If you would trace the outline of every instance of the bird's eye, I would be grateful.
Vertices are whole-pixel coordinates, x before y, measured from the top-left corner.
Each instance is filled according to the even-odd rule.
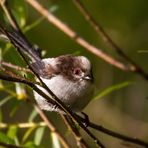
[[[81,75],[82,72],[80,68],[75,68],[77,69],[73,69],[75,70],[73,71],[75,75]]]

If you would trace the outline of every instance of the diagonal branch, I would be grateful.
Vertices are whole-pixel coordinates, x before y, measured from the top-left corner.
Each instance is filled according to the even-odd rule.
[[[119,55],[122,57],[130,64],[132,69],[130,70],[132,71],[136,73],[137,73],[142,76],[147,80],[148,80],[148,73],[147,73],[137,64],[125,53],[124,52],[110,37],[105,31],[102,26],[98,23],[97,22],[90,13],[85,7],[81,1],[82,0],[73,0],[76,5],[81,12],[84,16],[86,20],[90,23],[98,34],[101,35],[103,40],[111,45],[115,50],[118,54]]]
[[[32,66],[26,57],[21,49],[16,46],[15,45],[14,41],[13,41],[9,35],[9,34],[6,29],[5,29],[1,26],[3,33],[5,33],[11,41],[11,42],[18,51],[22,57],[29,67],[31,71],[35,74],[41,83],[43,88],[51,95],[53,99],[52,99],[46,95],[46,94],[42,92],[40,93],[37,91],[40,95],[44,97],[47,101],[51,103],[52,100],[52,104],[55,104],[57,106],[69,115],[72,119],[78,123],[79,123],[79,124],[84,131],[92,138],[98,147],[104,148],[104,147],[100,142],[97,137],[94,136],[84,125],[81,121],[77,121],[77,119],[75,115],[75,113],[74,113],[59,99],[48,87],[42,80],[38,74],[38,73],[35,72]],[[21,31],[21,30],[18,25],[16,25],[14,26],[18,28],[12,28],[16,31],[20,31],[18,32],[25,38],[26,42],[28,42],[28,44],[30,44],[27,40],[24,35]],[[10,17],[13,16],[10,10],[9,9],[9,13],[11,13]],[[38,89],[37,87],[33,85],[34,89]],[[16,18],[12,17],[11,19],[11,21]],[[16,23],[18,22],[14,21],[12,22]]]
[[[48,127],[51,131],[51,132],[55,133],[61,142],[64,147],[66,148],[70,148],[70,147],[67,142],[65,138],[61,135],[57,128],[54,126],[52,122],[48,120],[48,119],[44,113],[37,104],[34,104],[34,106],[36,110],[40,116],[47,125]]]
[[[0,61],[0,65],[10,68],[14,69],[18,71],[22,71],[30,73],[32,73],[32,71],[30,69],[18,66],[19,65],[15,65],[9,62],[4,61]]]
[[[83,138],[79,131],[78,132],[78,128],[76,126],[75,122],[73,122],[73,121],[70,117],[66,115],[60,114],[68,128],[69,129],[71,130],[73,135],[74,135],[77,145],[79,148],[87,148],[88,146],[86,142]]]
[[[48,96],[33,83],[27,80],[28,79],[21,78],[17,76],[14,74],[12,75],[14,76],[10,75],[5,75],[0,73],[0,79],[3,80],[14,82],[19,82],[25,84],[26,84],[32,88],[34,90],[41,95],[46,99],[47,99],[49,103],[51,103],[55,104],[55,102],[48,97],[50,96]],[[41,111],[37,105],[35,105],[37,110],[41,117],[47,124],[47,125],[52,132],[56,133],[64,147],[67,148],[69,148],[69,146],[64,137],[63,138],[61,134],[60,136],[60,134],[56,129],[49,121],[44,114],[43,111]]]
[[[80,45],[95,55],[99,57],[111,65],[112,65],[120,69],[125,71],[130,70],[128,71],[133,71],[133,67],[130,67],[122,63],[105,53],[100,49],[91,44],[84,39],[80,36],[74,31],[69,27],[67,26],[61,21],[50,12],[42,6],[40,5],[38,1],[34,0],[25,0],[33,7],[42,15],[51,23],[66,34],[67,35],[73,40]]]
[[[28,85],[36,91],[41,95],[48,101],[51,103],[55,104],[59,107],[63,109],[66,113],[68,113],[69,116],[81,126],[81,128],[83,128],[86,132],[97,144],[97,146],[100,146],[101,148],[99,140],[83,125],[84,120],[78,120],[78,119],[74,113],[70,110],[55,96],[44,83],[42,83],[43,87],[50,93],[55,100],[53,100],[47,95],[43,92],[35,85],[31,82],[30,82],[23,78],[21,79],[16,77],[12,77],[8,75],[0,74],[0,79],[6,80],[8,81],[19,82],[24,83]],[[123,134],[120,138],[120,136],[116,136],[114,135],[118,135],[118,133],[112,132],[116,134],[109,133],[111,132],[106,132],[104,128],[102,131],[103,132],[109,135],[119,138],[123,140],[125,140]],[[129,142],[135,143],[136,144],[148,146],[147,143],[142,142],[136,139],[136,141],[129,140]],[[85,43],[88,43],[83,39],[81,40],[81,38],[73,35],[76,35],[75,32],[70,32],[72,33],[71,35],[76,38],[76,41],[79,40]],[[99,130],[99,126],[92,123],[89,126],[95,129]],[[41,9],[46,11],[44,12],[48,17],[47,16],[48,20],[50,18],[48,15],[48,11],[44,9]],[[31,66],[27,63],[27,60],[18,49],[18,50],[23,57],[26,62],[29,66]],[[31,3],[31,2],[35,3],[37,2],[33,0],[31,1],[30,1],[26,0]],[[127,68],[125,69],[124,65],[123,67],[121,66],[124,69],[122,70],[127,70]],[[36,73],[34,74],[37,76],[39,76]],[[32,70],[32,68],[30,67],[29,68]],[[127,140],[128,142],[128,137]],[[88,45],[90,45],[89,43]],[[54,16],[51,17],[53,19],[52,17]],[[122,66],[122,63],[121,64]]]
[[[96,130],[108,135],[119,139],[122,140],[133,143],[134,144],[136,144],[142,146],[148,147],[148,142],[146,142],[137,138],[134,138],[127,136],[124,135],[113,131],[106,128],[100,125],[97,125],[91,122],[89,122],[88,124],[88,128],[89,127]],[[78,120],[80,120],[84,122],[86,120],[82,118],[83,117],[77,116]]]

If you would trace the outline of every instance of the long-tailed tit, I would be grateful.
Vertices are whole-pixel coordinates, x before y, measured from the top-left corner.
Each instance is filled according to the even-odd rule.
[[[64,55],[53,58],[51,58],[41,59],[41,58],[36,50],[28,41],[25,37],[24,35],[20,34],[17,32],[11,32],[4,30],[6,29],[1,28],[1,32],[4,33],[11,42],[16,48],[18,48],[29,57],[30,57],[32,66],[34,70],[40,77],[43,81],[56,96],[66,105],[73,111],[76,112],[82,111],[82,110],[89,102],[92,96],[93,92],[93,82],[92,67],[90,62],[86,57],[82,56]],[[55,111],[59,112],[62,111],[53,104],[51,104],[44,98],[36,92],[34,92],[34,95],[37,102],[42,109],[51,111]],[[39,86],[38,86],[41,90],[47,94],[52,98],[52,97],[43,87]]]

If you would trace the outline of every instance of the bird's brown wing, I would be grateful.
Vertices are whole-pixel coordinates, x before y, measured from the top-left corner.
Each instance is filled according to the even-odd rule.
[[[50,79],[57,74],[58,74],[57,70],[53,68],[54,67],[49,64],[46,64],[46,63],[42,61],[37,61],[39,62],[35,62],[31,64],[34,71],[41,77],[46,79]]]

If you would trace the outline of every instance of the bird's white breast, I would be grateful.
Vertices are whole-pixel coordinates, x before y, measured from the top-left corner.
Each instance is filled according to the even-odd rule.
[[[82,81],[76,82],[72,81],[62,78],[64,77],[60,75],[56,75],[58,76],[55,76],[50,79],[44,79],[42,78],[43,81],[56,96],[69,107],[74,111],[79,111],[83,109],[88,103],[91,98],[90,96],[92,96],[93,90],[92,84],[88,81],[80,80]],[[42,109],[47,110],[54,111],[52,110],[56,111],[53,105],[47,103],[47,102],[45,99],[35,92],[35,98]],[[47,94],[50,96],[42,87],[38,87],[41,89]]]

